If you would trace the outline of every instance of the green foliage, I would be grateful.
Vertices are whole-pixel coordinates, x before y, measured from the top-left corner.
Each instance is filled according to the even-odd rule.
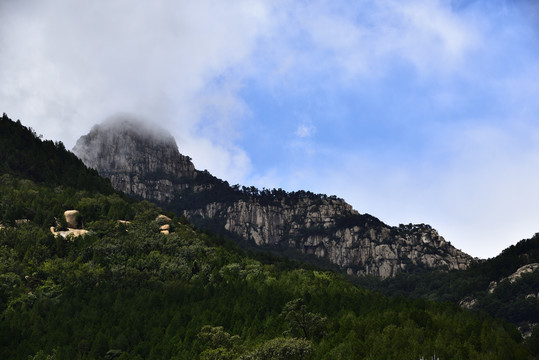
[[[105,194],[114,193],[109,181],[100,177],[95,170],[86,168],[82,162],[72,153],[66,150],[61,142],[55,143],[49,140],[42,141],[33,130],[22,125],[20,121],[14,122],[4,113],[0,121],[0,172],[24,177],[33,181],[50,185],[67,185],[81,190],[98,191]]]
[[[347,215],[340,217],[335,220],[336,221],[335,228],[350,228],[356,226],[367,229],[372,228],[376,228],[374,229],[380,228],[385,225],[382,221],[368,214],[359,214],[351,213]]]
[[[529,349],[532,354],[536,357],[539,357],[539,326],[536,325],[531,335],[527,340],[526,338],[526,345]]]
[[[29,222],[0,229],[0,353],[11,359],[55,357],[59,359],[151,358],[254,359],[277,358],[306,359],[389,358],[403,353],[414,359],[434,351],[445,358],[504,358],[497,353],[506,353],[506,358],[525,359],[527,350],[507,327],[484,315],[475,315],[452,305],[385,297],[355,287],[338,274],[297,267],[290,262],[256,254],[249,258],[231,242],[207,232],[201,232],[171,214],[174,232],[167,236],[160,234],[156,216],[163,211],[148,202],[129,202],[116,195],[93,194],[64,187],[54,188],[3,175],[0,182],[0,202],[31,213],[57,214],[68,208],[76,208],[81,212],[88,235],[70,240],[52,237],[47,225],[34,221],[35,217],[29,216]],[[132,217],[129,224],[118,223],[116,215]],[[114,202],[127,212],[117,213],[109,211]]]
[[[200,354],[200,360],[235,359],[242,352],[242,348],[239,344],[241,338],[237,335],[232,336],[227,332],[225,332],[222,326],[214,327],[207,325],[205,325],[197,336],[209,347]]]
[[[56,351],[53,351],[53,353],[49,355],[44,352],[45,351],[40,350],[36,355],[28,357],[28,360],[55,360],[57,359],[56,355]]]
[[[282,189],[265,189],[260,190],[254,186],[248,187],[237,185],[230,186],[228,182],[217,178],[206,171],[198,171],[195,179],[188,179],[182,178],[181,182],[188,185],[204,186],[205,191],[193,191],[192,187],[188,187],[187,190],[181,192],[171,204],[167,204],[168,207],[179,213],[185,209],[192,209],[203,208],[209,203],[217,202],[224,203],[230,203],[242,200],[252,202],[256,202],[262,205],[296,204],[301,201],[307,199],[321,204],[323,200],[343,200],[333,196],[328,196],[324,194],[317,194],[303,190],[291,192],[287,192]]]
[[[321,316],[320,314],[309,312],[302,298],[299,298],[286,303],[280,315],[289,323],[290,330],[285,333],[294,337],[310,339],[321,339],[325,334],[325,330],[327,318]]]
[[[313,349],[312,343],[309,341],[304,339],[288,338],[275,338],[264,343],[258,347],[252,352],[239,358],[242,360],[298,360],[305,359],[312,353]]]

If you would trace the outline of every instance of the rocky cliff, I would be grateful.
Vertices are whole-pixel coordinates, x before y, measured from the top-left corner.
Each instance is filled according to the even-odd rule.
[[[94,127],[89,134],[81,137],[72,151],[88,166],[94,168],[102,175],[109,178],[115,188],[133,196],[154,201],[165,207],[183,214],[197,225],[230,235],[244,242],[277,248],[293,248],[304,254],[310,254],[327,260],[343,269],[349,274],[387,277],[416,268],[466,269],[473,260],[470,256],[455,248],[427,224],[392,227],[367,214],[360,214],[344,201],[333,196],[319,195],[303,191],[288,193],[282,190],[263,190],[229,185],[206,172],[196,170],[189,157],[181,155],[174,140],[167,132],[125,119],[117,119]]]
[[[121,117],[108,120],[98,126],[94,126],[89,134],[81,137],[73,148],[73,152],[89,167],[96,169],[102,176],[110,179],[114,188],[137,197],[162,203],[172,201],[176,193],[180,192],[186,188],[185,183],[194,180],[197,174],[190,158],[179,153],[175,140],[169,133],[151,126],[141,121]]]

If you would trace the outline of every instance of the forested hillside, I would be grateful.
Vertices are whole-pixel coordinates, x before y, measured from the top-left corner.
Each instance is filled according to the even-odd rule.
[[[441,272],[435,271],[410,274],[399,274],[396,278],[383,280],[365,277],[360,279],[355,279],[356,283],[389,296],[399,295],[414,298],[422,298],[435,301],[449,301],[457,303],[472,309],[485,311],[493,316],[505,319],[520,326],[524,332],[531,332],[533,326],[539,323],[539,265],[534,265],[539,263],[539,234],[535,234],[532,238],[521,241],[504,250],[500,255],[482,262],[474,263],[471,268],[464,271]],[[527,266],[531,268],[526,272],[509,280],[509,277],[520,269]],[[539,342],[539,329],[534,333],[535,341]]]
[[[0,121],[0,162],[1,172],[16,175],[22,178],[28,178],[51,186],[60,185],[69,186],[81,190],[99,191],[104,194],[111,194],[113,190],[109,180],[98,177],[97,171],[85,167],[83,163],[71,152],[66,150],[62,142],[54,142],[50,140],[41,140],[32,129],[24,126],[19,121],[14,122],[4,113]]]
[[[536,350],[522,339],[513,325],[497,320],[484,313],[470,312],[453,303],[443,303],[384,296],[353,285],[340,275],[307,267],[282,259],[245,253],[229,240],[196,229],[186,221],[147,202],[135,202],[99,186],[78,187],[78,182],[69,183],[53,176],[44,178],[24,170],[27,165],[17,167],[17,153],[39,151],[40,147],[15,146],[9,150],[15,160],[0,176],[0,359],[349,359],[417,359],[434,355],[442,359],[529,359]],[[79,209],[79,225],[90,232],[83,236],[53,237],[49,226],[62,226],[63,210]],[[85,173],[87,184],[99,184],[100,179],[90,171]],[[77,160],[68,157],[64,164],[69,169],[76,167]],[[21,134],[31,134],[29,129],[13,123]],[[55,171],[64,172],[63,165],[54,163]],[[27,154],[26,159],[39,159],[38,154]],[[42,142],[32,134],[35,144]]]

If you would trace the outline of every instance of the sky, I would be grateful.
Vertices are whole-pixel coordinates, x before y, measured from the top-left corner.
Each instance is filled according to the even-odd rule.
[[[539,4],[532,0],[313,0],[189,1],[167,0],[136,2],[127,0],[87,1],[59,0],[0,0],[0,111],[30,127],[45,138],[63,142],[68,149],[95,124],[117,114],[130,114],[169,131],[176,139],[180,152],[191,157],[197,169],[205,169],[230,183],[292,191],[300,189],[342,197],[359,212],[372,214],[388,224],[429,223],[450,243],[475,257],[493,257],[505,248],[539,231]]]

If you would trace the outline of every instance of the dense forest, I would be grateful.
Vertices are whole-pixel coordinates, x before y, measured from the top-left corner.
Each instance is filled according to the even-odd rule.
[[[52,144],[49,162],[40,153],[52,143],[40,140],[31,130],[3,116],[1,127],[2,166],[0,179],[0,359],[417,359],[435,354],[440,359],[530,359],[538,354],[537,343],[523,340],[514,325],[492,317],[485,312],[474,312],[463,309],[455,303],[383,295],[352,284],[341,275],[269,255],[246,253],[228,239],[198,230],[186,221],[150,203],[131,200],[111,190],[110,186],[58,144]],[[54,236],[49,227],[65,227],[64,210],[79,210],[78,224],[89,232],[83,236]]]
[[[77,189],[98,191],[104,194],[111,194],[113,189],[108,180],[99,177],[96,170],[86,168],[82,162],[71,152],[66,149],[62,142],[54,142],[50,140],[42,141],[33,130],[22,125],[20,121],[14,122],[4,113],[0,121],[0,167],[1,173],[7,173],[34,180],[49,185],[66,185]]]

